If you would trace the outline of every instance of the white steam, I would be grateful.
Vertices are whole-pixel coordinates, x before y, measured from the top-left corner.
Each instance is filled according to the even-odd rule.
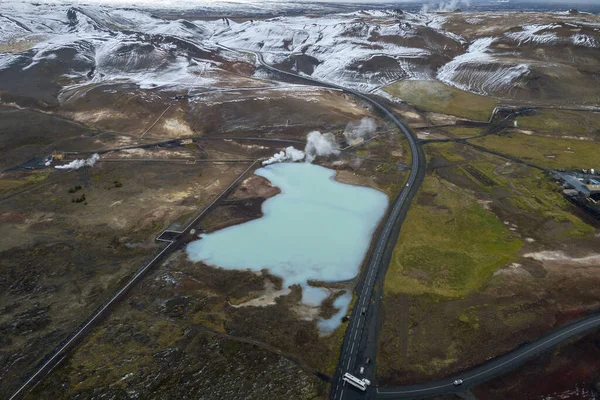
[[[295,162],[303,160],[305,158],[305,154],[303,151],[296,149],[292,146],[288,146],[284,151],[279,152],[275,154],[270,158],[262,162],[263,165],[267,165],[275,163],[285,162],[288,161]]]
[[[278,152],[268,159],[262,162],[263,165],[267,165],[275,163],[286,162],[295,162],[304,160],[310,164],[317,156],[323,156],[336,155],[340,153],[338,145],[332,132],[323,134],[317,131],[313,131],[307,134],[307,143],[304,151],[299,150],[291,146],[288,147],[283,151]]]
[[[317,131],[312,131],[307,136],[307,143],[305,149],[305,153],[306,161],[310,163],[318,156],[323,156],[336,155],[340,153],[338,145],[333,134],[329,133],[323,134]]]
[[[470,7],[470,0],[447,0],[445,1],[440,1],[432,2],[428,4],[424,4],[420,12],[426,13],[431,12],[451,12],[456,10],[462,7]]]
[[[93,154],[90,158],[86,160],[80,159],[75,160],[67,164],[63,165],[56,165],[55,168],[58,169],[78,169],[87,166],[91,167],[95,165],[95,164],[99,159],[100,158],[98,154],[96,153],[97,154]]]
[[[354,140],[361,138],[365,138],[375,132],[377,126],[373,118],[368,117],[364,117],[358,122],[349,122],[346,127],[344,132],[344,136],[349,144]]]

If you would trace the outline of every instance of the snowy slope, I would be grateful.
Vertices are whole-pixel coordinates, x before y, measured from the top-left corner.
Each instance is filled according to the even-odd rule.
[[[0,80],[21,79],[26,82],[36,79],[45,79],[48,91],[53,91],[52,82],[60,82],[68,88],[105,83],[130,82],[143,89],[159,87],[172,88],[193,88],[210,86],[214,81],[213,73],[219,71],[225,59],[219,55],[217,49],[206,42],[207,30],[189,21],[166,21],[138,11],[117,9],[101,6],[71,7],[64,5],[45,5],[35,6],[17,2],[0,5],[0,43],[12,44],[18,49],[20,43],[32,43],[18,54],[0,53]]]
[[[0,90],[15,89],[15,80],[42,82],[49,95],[65,87],[69,89],[90,85],[117,83],[131,83],[142,89],[161,88],[171,90],[207,88],[216,84],[228,85],[222,74],[240,74],[233,64],[246,62],[245,73],[251,74],[255,67],[248,65],[249,59],[235,52],[224,51],[219,45],[262,52],[268,62],[279,67],[364,91],[372,91],[397,80],[410,79],[436,79],[462,89],[479,93],[503,95],[510,91],[531,76],[535,65],[550,64],[553,58],[565,62],[594,64],[600,45],[598,29],[590,25],[562,21],[543,24],[530,22],[512,25],[502,19],[502,15],[484,14],[464,18],[467,29],[484,21],[505,24],[506,30],[488,33],[488,27],[479,28],[476,35],[470,34],[470,43],[460,35],[461,31],[450,32],[447,15],[378,10],[333,14],[325,16],[291,16],[237,22],[224,18],[209,21],[159,18],[148,12],[97,5],[73,6],[47,3],[39,5],[17,1],[0,3],[0,43],[16,49],[13,53],[0,53]],[[554,55],[550,50],[558,46],[569,47],[569,53]],[[270,77],[264,70],[256,69],[254,78],[265,79]]]
[[[495,40],[493,37],[485,37],[476,40],[471,44],[466,53],[457,57],[450,62],[439,69],[437,77],[440,81],[467,91],[471,91],[484,94],[490,94],[508,89],[530,70],[527,64],[511,62],[505,62],[491,54],[490,47]]]
[[[240,24],[230,21],[209,25],[215,31],[211,39],[233,48],[248,49],[267,53],[267,59],[273,63],[283,62],[286,58],[300,54],[314,58],[319,61],[311,75],[320,79],[366,90],[400,79],[432,79],[434,75],[419,67],[423,62],[436,56],[444,58],[452,56],[461,45],[461,38],[442,30],[433,18],[417,14],[406,14],[398,16],[390,12],[378,11],[368,12],[363,11],[354,13],[315,18],[305,17],[280,17],[262,21],[248,21]],[[423,40],[428,35],[433,37],[437,35],[451,42],[451,46],[440,46],[436,40]],[[367,66],[375,58],[379,62],[374,71]]]

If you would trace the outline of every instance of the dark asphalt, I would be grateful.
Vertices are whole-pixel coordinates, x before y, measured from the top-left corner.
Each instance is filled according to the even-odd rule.
[[[495,377],[506,373],[521,365],[528,360],[535,357],[541,353],[549,350],[571,337],[583,334],[600,326],[600,314],[595,315],[575,322],[560,328],[534,342],[524,345],[505,355],[495,358],[464,373],[443,380],[408,386],[377,388],[376,393],[376,399],[404,399],[409,398],[414,399],[430,397],[444,394],[461,392]],[[464,383],[458,387],[452,383],[457,379],[461,379]]]
[[[418,145],[416,135],[386,107],[378,101],[360,92],[295,74],[272,67],[265,62],[261,53],[253,52],[256,56],[258,61],[262,66],[271,71],[315,84],[340,90],[353,95],[371,104],[393,122],[406,137],[409,143],[412,157],[411,171],[405,186],[393,202],[387,215],[383,226],[379,232],[371,251],[368,262],[357,291],[358,295],[344,339],[337,368],[332,381],[330,397],[335,400],[342,399],[363,398],[366,394],[344,384],[342,377],[345,372],[349,372],[357,377],[361,377],[358,372],[361,366],[365,366],[365,373],[362,377],[367,377],[372,381],[374,377],[374,370],[373,366],[376,353],[378,327],[377,318],[381,298],[379,294],[373,299],[373,290],[376,282],[379,282],[381,287],[389,263],[390,255],[398,237],[400,226],[409,207],[411,201],[424,178],[426,163],[422,148]],[[368,365],[364,365],[363,361],[367,353],[373,361]]]
[[[462,392],[495,377],[502,375],[514,369],[530,359],[572,337],[581,335],[600,326],[600,314],[593,315],[557,329],[551,333],[531,343],[523,345],[511,352],[491,360],[460,374],[439,381],[396,387],[371,387],[364,393],[349,385],[345,385],[341,378],[346,371],[358,377],[365,377],[374,383],[375,371],[375,360],[379,322],[379,312],[383,282],[392,251],[400,230],[401,225],[412,200],[424,178],[426,163],[422,147],[413,132],[382,104],[362,93],[277,69],[265,63],[261,53],[251,52],[256,55],[260,64],[271,71],[343,91],[354,95],[370,103],[396,124],[409,140],[412,157],[411,173],[406,185],[396,199],[376,240],[363,278],[357,289],[358,296],[345,337],[337,370],[332,381],[330,397],[335,400],[372,398],[383,399],[417,399]],[[481,150],[546,171],[549,170],[510,156],[492,151],[465,141],[469,145]],[[358,372],[361,366],[365,367],[365,374],[361,376]],[[454,386],[454,381],[459,379],[463,381],[462,385]],[[365,357],[372,359],[369,365],[365,364]],[[374,284],[379,289],[373,297]],[[363,316],[363,307],[367,310]],[[506,123],[507,117],[502,123]]]
[[[23,397],[29,387],[37,382],[53,369],[78,342],[112,309],[128,292],[135,285],[146,275],[149,270],[156,266],[168,256],[195,238],[190,232],[201,218],[203,217],[222,201],[256,165],[260,160],[256,160],[245,170],[206,207],[180,232],[176,235],[155,255],[153,259],[139,268],[131,278],[114,294],[103,304],[99,307],[62,342],[42,360],[30,377],[24,381],[21,385],[8,399],[11,400]]]
[[[337,370],[332,381],[331,399],[362,399],[366,396],[387,399],[424,398],[444,394],[460,392],[511,370],[542,352],[550,349],[568,338],[579,335],[600,326],[600,315],[595,315],[575,322],[559,329],[532,343],[520,347],[512,352],[482,364],[464,373],[443,380],[407,386],[370,389],[366,392],[361,392],[344,384],[341,378],[346,371],[358,376],[358,368],[365,366],[365,377],[373,381],[375,373],[374,365],[378,328],[378,314],[381,298],[381,290],[390,255],[399,233],[400,227],[412,200],[424,178],[425,168],[425,157],[414,133],[380,102],[362,93],[336,85],[326,83],[275,68],[265,63],[262,54],[253,52],[264,67],[274,72],[352,94],[371,104],[396,124],[409,141],[412,157],[411,172],[405,186],[394,201],[374,244],[367,266],[357,290],[358,296],[344,340]],[[17,399],[24,395],[28,387],[38,381],[57,365],[64,357],[111,308],[154,266],[190,239],[190,229],[237,185],[244,175],[255,166],[256,161],[245,171],[216,199],[170,242],[149,262],[143,266],[106,302],[101,306],[64,341],[42,361],[36,370],[8,400]],[[458,378],[464,383],[458,387],[452,383]],[[365,365],[364,358],[368,356],[374,361]],[[378,291],[374,297],[373,292],[377,283]]]

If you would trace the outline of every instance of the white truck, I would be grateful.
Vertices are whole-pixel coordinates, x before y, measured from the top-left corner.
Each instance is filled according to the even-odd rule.
[[[370,381],[366,378],[360,379],[356,377],[349,373],[345,373],[342,380],[361,390],[362,391],[366,391],[367,387],[370,385]]]

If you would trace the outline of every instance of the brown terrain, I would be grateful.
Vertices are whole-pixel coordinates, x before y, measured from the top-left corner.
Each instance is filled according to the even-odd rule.
[[[396,385],[423,382],[448,376],[510,350],[572,320],[600,310],[600,223],[565,200],[560,184],[542,171],[472,147],[469,143],[551,169],[598,168],[600,120],[598,105],[599,49],[567,42],[577,33],[598,39],[597,16],[515,13],[508,16],[451,13],[440,27],[465,39],[464,43],[429,26],[407,27],[402,15],[365,18],[347,31],[348,38],[365,30],[372,47],[390,44],[427,49],[427,57],[405,60],[381,55],[351,66],[344,72],[359,78],[395,76],[376,92],[423,140],[442,139],[450,141],[425,143],[428,173],[405,221],[386,276],[375,385]],[[292,144],[259,139],[305,140],[309,131],[332,132],[343,150],[338,157],[318,158],[318,164],[337,170],[337,181],[379,189],[393,198],[404,185],[411,156],[405,139],[367,105],[337,90],[292,84],[259,69],[248,55],[175,42],[190,59],[218,65],[202,76],[212,82],[191,88],[99,81],[67,74],[75,70],[93,73],[94,64],[65,53],[27,68],[34,54],[24,42],[9,41],[0,51],[23,55],[14,68],[0,69],[0,229],[3,239],[0,245],[0,397],[7,398],[35,366],[162,247],[154,238],[167,228],[179,229],[208,205],[254,160],[266,158]],[[168,399],[262,399],[325,399],[330,389],[326,380],[335,370],[345,324],[329,335],[319,335],[316,318],[334,314],[333,300],[345,291],[353,292],[356,282],[310,282],[331,292],[319,308],[302,304],[300,287],[285,288],[270,272],[229,271],[189,261],[182,248],[152,270],[27,397],[31,399],[163,398]],[[479,399],[593,398],[599,393],[597,333],[574,339],[507,375],[472,390]],[[280,192],[266,180],[251,174],[197,225],[200,231],[209,232],[262,217],[261,203]],[[433,80],[408,80],[407,63],[432,79],[439,68],[467,51],[469,42],[486,37],[499,37],[487,50],[495,54],[482,65],[461,65],[450,86]],[[488,119],[497,105],[555,107],[550,109],[535,108],[488,135]],[[345,149],[344,128],[368,116],[378,125],[370,140]],[[322,60],[302,53],[278,59],[279,67],[311,75]],[[559,42],[528,41],[517,36],[530,24],[558,24],[552,30]],[[526,62],[529,72],[507,85],[490,85],[504,70]],[[410,37],[380,33],[364,27],[381,23],[399,25],[418,33]],[[97,164],[76,170],[58,170],[52,166],[90,157],[99,152]],[[65,159],[44,168],[43,159],[64,154]],[[157,36],[142,39],[156,48],[167,38]],[[491,121],[494,126],[509,113],[501,110]],[[167,60],[179,55],[174,49]]]

